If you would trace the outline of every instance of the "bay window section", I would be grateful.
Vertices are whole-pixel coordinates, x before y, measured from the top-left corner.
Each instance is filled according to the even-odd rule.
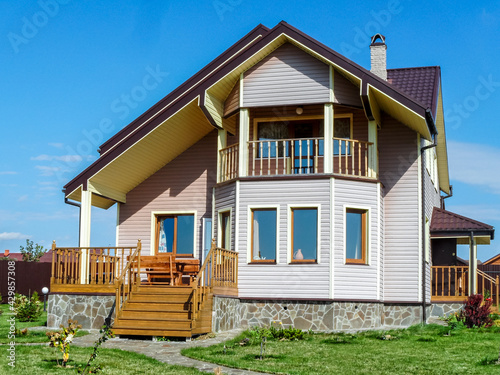
[[[276,263],[277,247],[277,209],[274,208],[270,209],[252,209],[251,214],[251,263]]]
[[[318,242],[318,208],[291,208],[291,239],[292,263],[311,262],[309,263],[317,262]]]
[[[368,235],[367,230],[367,210],[347,208],[345,218],[345,237],[346,259],[346,263],[361,264],[367,264],[367,239]]]
[[[194,252],[194,215],[166,215],[156,216],[156,237],[155,250],[156,254],[172,254],[175,256],[193,256]]]

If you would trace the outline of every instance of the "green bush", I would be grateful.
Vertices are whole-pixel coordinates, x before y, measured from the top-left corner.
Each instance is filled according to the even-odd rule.
[[[43,311],[42,304],[39,299],[38,293],[34,292],[30,299],[27,296],[15,293],[14,303],[14,307],[16,314],[16,319],[22,322],[32,322],[37,320],[41,316]]]
[[[292,341],[303,340],[305,337],[305,332],[299,329],[293,327],[283,328],[280,322],[280,326],[277,328],[273,326],[267,327],[255,327],[250,330],[250,335],[260,341],[264,336],[268,339],[273,339],[287,341]]]

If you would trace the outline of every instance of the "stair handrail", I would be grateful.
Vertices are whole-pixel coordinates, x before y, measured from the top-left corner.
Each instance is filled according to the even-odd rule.
[[[493,283],[495,283],[495,278],[494,278],[483,271],[479,269],[477,269],[477,275],[482,277]]]
[[[141,240],[138,240],[137,248],[135,250],[129,257],[128,261],[126,265],[121,271],[121,273],[117,276],[115,280],[116,298],[116,312],[115,317],[118,317],[120,314],[123,306],[129,296],[133,286],[140,283],[140,266]]]

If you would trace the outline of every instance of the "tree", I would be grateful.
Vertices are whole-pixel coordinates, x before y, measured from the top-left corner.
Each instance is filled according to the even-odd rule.
[[[44,255],[47,250],[44,249],[42,245],[35,244],[27,239],[26,242],[26,248],[22,246],[20,246],[20,253],[21,251],[23,257],[23,261],[30,262],[39,262],[40,258]]]

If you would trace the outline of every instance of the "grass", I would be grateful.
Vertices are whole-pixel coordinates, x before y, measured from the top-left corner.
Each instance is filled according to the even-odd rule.
[[[20,322],[16,319],[16,328],[21,331],[28,327],[27,334],[21,335],[20,333],[16,334],[15,341],[17,343],[49,343],[45,331],[36,330],[29,330],[30,327],[46,326],[47,322],[47,316],[46,312],[43,312],[40,318],[33,322]],[[9,304],[0,304],[0,310],[3,312],[0,316],[0,344],[5,344],[12,341],[9,337],[10,327],[10,323],[8,320],[14,315],[10,315]],[[77,336],[83,336],[89,333],[86,331],[79,331]]]
[[[0,361],[0,373],[7,374],[76,374],[76,367],[85,365],[92,351],[92,348],[85,348],[71,347],[68,368],[58,367],[56,357],[61,362],[62,356],[60,352],[46,346],[37,345],[33,346],[16,346],[16,358],[15,369],[7,364],[6,356],[7,352],[6,349]],[[102,372],[98,372],[103,375],[110,374],[139,374],[198,375],[203,373],[193,368],[169,365],[143,355],[116,349],[100,349],[99,354],[93,365],[100,364],[102,367]]]
[[[266,345],[266,354],[264,359],[260,360],[260,342],[251,331],[247,331],[238,337],[226,343],[226,354],[224,354],[224,343],[206,348],[199,347],[184,349],[181,354],[194,358],[232,367],[254,370],[277,374],[332,374],[336,373],[349,374],[367,373],[376,374],[500,374],[500,365],[496,365],[500,343],[500,328],[496,327],[485,329],[465,329],[455,330],[450,333],[449,328],[436,325],[414,326],[406,330],[398,330],[383,332],[370,331],[353,335],[347,334],[307,334],[304,341],[268,341]],[[246,337],[250,338],[249,344],[241,347],[238,343]]]

